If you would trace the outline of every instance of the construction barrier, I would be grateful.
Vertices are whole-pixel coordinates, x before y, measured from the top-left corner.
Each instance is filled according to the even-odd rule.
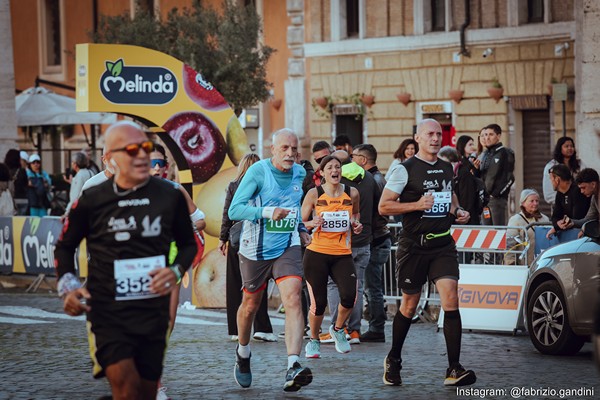
[[[456,243],[459,258],[460,278],[458,292],[463,328],[500,331],[514,331],[519,325],[523,293],[528,274],[527,253],[530,247],[527,229],[523,227],[457,225],[452,227],[451,233]],[[385,288],[384,297],[389,300],[401,301],[402,296],[395,277],[395,262],[397,246],[394,244],[384,276]],[[416,317],[425,320],[433,320],[426,311],[429,304],[440,305],[440,299],[434,285],[429,282],[423,287]],[[401,229],[401,224],[389,224],[390,228],[397,234]],[[508,231],[523,239],[518,241],[508,235]],[[443,325],[443,311],[440,311],[439,324]],[[505,258],[509,258],[512,265],[504,265]]]

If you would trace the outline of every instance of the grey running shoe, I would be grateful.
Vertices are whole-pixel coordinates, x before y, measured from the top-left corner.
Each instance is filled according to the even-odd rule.
[[[305,349],[305,357],[308,358],[320,358],[320,341],[316,339],[310,339],[308,343],[306,344]]]
[[[250,357],[246,358],[241,357],[238,352],[236,347],[236,363],[234,369],[234,379],[241,387],[246,388],[250,387],[252,382],[252,375],[250,367]]]
[[[459,363],[453,367],[448,368],[446,374],[444,385],[449,386],[462,386],[474,384],[476,381],[476,376],[473,370],[465,370]]]
[[[383,382],[387,385],[400,386],[402,383],[400,372],[401,368],[401,359],[398,359],[388,356],[384,360],[384,367]]]
[[[311,370],[307,367],[303,367],[297,362],[295,362],[292,368],[288,369],[286,376],[286,381],[284,385],[283,390],[287,392],[294,392],[300,390],[304,386],[309,385],[312,381],[313,378]]]
[[[337,351],[340,353],[347,353],[351,351],[350,343],[349,343],[344,330],[340,329],[339,331],[335,331],[333,324],[329,329],[329,332],[335,343],[336,352]]]

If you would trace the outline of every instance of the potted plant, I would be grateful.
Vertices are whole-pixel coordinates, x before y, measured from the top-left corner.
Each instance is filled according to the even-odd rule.
[[[273,99],[271,100],[271,104],[276,111],[280,111],[279,110],[282,104],[282,99],[278,99]]]
[[[320,96],[322,97],[317,97],[312,100],[311,104],[313,109],[318,116],[325,118],[329,118],[333,104],[333,100],[332,97],[326,96]]]
[[[405,107],[411,100],[411,95],[410,93],[402,92],[396,95],[399,102],[401,102]]]
[[[370,107],[374,104],[374,96],[372,95],[366,95],[363,93],[360,98],[361,101],[365,106]]]
[[[462,90],[457,90],[449,90],[449,92],[448,93],[450,98],[458,104],[460,103],[463,97],[464,93],[464,91]]]
[[[503,88],[501,84],[499,82],[497,78],[493,78],[491,87],[487,89],[488,95],[492,98],[498,103],[499,101],[503,96]]]

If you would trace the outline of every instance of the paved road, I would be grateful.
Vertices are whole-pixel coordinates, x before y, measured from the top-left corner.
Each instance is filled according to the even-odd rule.
[[[235,344],[228,340],[225,322],[225,313],[221,310],[181,310],[167,355],[164,382],[172,399],[234,399],[241,398],[262,399],[281,398],[304,399],[326,399],[333,398],[354,399],[483,398],[479,392],[474,395],[459,395],[455,388],[445,388],[442,384],[446,366],[445,346],[442,332],[437,332],[436,325],[419,323],[412,326],[406,345],[402,387],[388,387],[382,384],[382,363],[390,345],[391,322],[387,326],[388,343],[383,344],[364,344],[353,346],[351,354],[337,354],[332,346],[322,345],[322,360],[300,360],[313,370],[315,378],[311,385],[294,394],[285,394],[282,390],[286,365],[284,343],[252,343],[254,384],[250,389],[241,389],[235,383],[232,376]],[[60,301],[54,296],[35,294],[7,293],[3,290],[0,294],[0,399],[94,399],[110,393],[106,380],[92,379],[83,318],[72,318],[62,314]],[[511,387],[563,389],[584,387],[594,390],[594,397],[600,397],[599,376],[592,363],[591,347],[588,343],[578,355],[571,357],[552,357],[539,355],[525,334],[516,335],[464,332],[462,361],[465,366],[475,370],[478,376],[474,389],[506,390],[506,395],[498,394],[484,398],[510,398]],[[282,315],[272,314],[275,332],[283,331]],[[521,396],[521,398],[560,398],[541,394],[537,396]],[[571,398],[589,398],[593,396],[567,396]]]

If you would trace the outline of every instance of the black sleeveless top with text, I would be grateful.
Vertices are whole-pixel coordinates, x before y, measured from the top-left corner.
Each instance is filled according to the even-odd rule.
[[[408,181],[400,196],[400,202],[416,202],[426,193],[431,193],[434,197],[434,205],[431,210],[423,211],[415,211],[403,215],[403,230],[407,235],[412,236],[430,233],[439,233],[447,231],[451,226],[455,219],[454,215],[450,214],[452,195],[453,169],[450,163],[439,159],[432,165],[416,157],[412,157],[402,163],[408,173]]]

